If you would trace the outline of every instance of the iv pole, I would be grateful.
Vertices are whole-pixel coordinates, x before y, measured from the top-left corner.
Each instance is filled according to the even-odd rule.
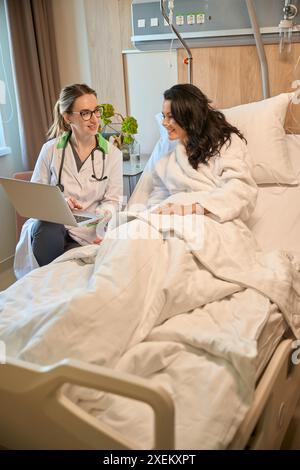
[[[260,63],[263,94],[264,99],[270,97],[268,67],[264,47],[257,18],[256,12],[253,0],[246,0],[246,4],[254,35],[256,47]]]
[[[264,100],[270,96],[268,67],[263,43],[258,22],[255,7],[253,0],[246,0],[246,4],[254,36],[257,51],[260,63],[263,95]],[[191,51],[187,44],[181,36],[175,27],[170,21],[168,16],[166,13],[164,5],[165,0],[160,0],[160,6],[161,12],[164,18],[172,30],[175,34],[186,51],[188,56],[186,60],[187,60],[188,70],[188,81],[191,85],[193,81],[192,59],[193,60]]]
[[[180,34],[175,27],[170,21],[168,15],[167,15],[165,10],[164,5],[165,0],[160,0],[160,6],[161,12],[164,18],[172,30],[175,34],[186,51],[188,56],[186,59],[188,67],[188,83],[192,84],[193,80],[192,60],[193,60],[191,51],[188,46],[186,42],[183,39]]]

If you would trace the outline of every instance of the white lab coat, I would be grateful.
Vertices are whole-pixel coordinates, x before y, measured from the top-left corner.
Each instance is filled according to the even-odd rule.
[[[98,213],[105,209],[113,211],[119,209],[122,202],[123,192],[123,163],[121,151],[111,143],[107,143],[108,149],[105,160],[104,176],[108,177],[103,181],[98,181],[92,177],[93,172],[91,156],[86,160],[78,173],[75,159],[69,143],[65,150],[65,158],[60,182],[64,185],[64,198],[74,197],[83,206],[82,210],[94,213]],[[57,146],[59,139],[55,138],[43,145],[34,170],[31,181],[40,183],[57,185],[62,152]],[[23,226],[19,241],[16,248],[14,267],[16,277],[20,278],[33,269],[37,268],[38,264],[33,254],[31,244],[31,230],[35,219],[28,219]],[[70,236],[81,245],[90,244],[96,237],[96,227],[68,227]],[[95,176],[101,178],[103,161],[101,151],[95,150],[94,157]]]

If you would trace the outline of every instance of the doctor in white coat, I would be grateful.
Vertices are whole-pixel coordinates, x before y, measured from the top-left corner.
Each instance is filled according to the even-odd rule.
[[[82,84],[75,84],[63,88],[54,109],[54,121],[48,132],[50,140],[43,145],[35,167],[31,181],[59,186],[63,193],[71,209],[83,210],[88,212],[104,214],[118,210],[122,201],[123,191],[123,168],[122,153],[117,147],[106,141],[98,131],[101,110],[98,104],[96,92],[86,85]],[[49,263],[69,249],[73,247],[101,241],[97,236],[95,226],[89,227],[66,227],[62,225],[29,218],[23,226],[19,242],[16,248],[14,268],[17,279],[21,277],[31,270]]]

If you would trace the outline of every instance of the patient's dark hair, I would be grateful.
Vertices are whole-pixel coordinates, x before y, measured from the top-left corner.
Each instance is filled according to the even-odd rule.
[[[242,134],[238,129],[227,122],[223,113],[213,108],[210,104],[211,101],[196,86],[189,84],[179,84],[172,87],[164,92],[164,100],[171,100],[171,112],[174,119],[186,132],[188,137],[186,147],[189,162],[194,169],[197,169],[200,163],[207,163],[210,158],[219,154],[221,148],[226,142],[231,143],[231,134],[236,134],[246,142],[246,140]]]

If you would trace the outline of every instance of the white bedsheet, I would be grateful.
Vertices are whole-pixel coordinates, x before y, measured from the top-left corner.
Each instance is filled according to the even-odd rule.
[[[268,318],[271,305],[268,299],[254,290],[248,289],[196,309],[191,313],[179,314],[153,329],[142,342],[128,347],[126,352],[115,362],[115,367],[154,380],[168,390],[176,402],[176,444],[178,448],[226,448],[251,403],[255,381],[256,341]],[[51,268],[39,270],[22,279],[6,292],[6,302],[10,304],[1,320],[0,337],[7,340],[9,354],[34,362],[51,363],[68,356],[99,363],[108,358],[106,348],[109,342],[119,346],[122,342],[118,336],[125,335],[124,321],[130,321],[128,313],[122,310],[122,303],[119,297],[118,320],[110,319],[114,336],[108,333],[103,337],[101,315],[102,295],[101,290],[93,290],[103,264],[96,258],[95,265],[72,260],[50,264]],[[130,401],[72,387],[69,394],[75,402],[128,436],[135,438],[145,449],[152,445],[151,423],[152,416],[147,407]],[[186,277],[175,280],[179,292],[181,288],[194,290],[199,285],[211,281],[203,270],[201,280],[197,275],[187,283]],[[182,265],[187,252],[178,253],[180,245],[174,240],[169,249],[172,257],[181,256],[182,272],[190,270],[190,258]],[[87,256],[86,261],[92,261],[92,252],[97,252],[93,246],[80,249],[81,257]],[[223,296],[236,288],[221,282],[217,296]],[[34,303],[29,311],[25,308],[22,299],[34,295]],[[142,320],[138,336],[143,335],[150,329],[150,324]],[[13,330],[20,324],[24,325],[15,336]],[[40,296],[44,295],[47,302],[40,303]],[[121,255],[114,274],[120,269]],[[56,300],[53,304],[52,287],[55,291]],[[181,301],[179,294],[176,302],[179,308]],[[146,277],[140,276],[141,282],[146,282]],[[79,249],[72,252],[79,257]],[[79,308],[75,308],[75,297]],[[120,324],[120,329],[116,328],[116,322]],[[139,300],[133,300],[140,307]],[[139,249],[136,245],[135,256]]]
[[[256,208],[253,214],[247,224],[255,236],[261,248],[265,250],[279,249],[284,250],[300,251],[300,186],[295,187],[269,187],[259,188],[258,198]]]
[[[300,252],[300,186],[279,186],[274,185],[267,187],[259,187],[258,197],[256,207],[247,224],[254,234],[261,248],[267,250],[279,249]],[[299,180],[300,178],[300,135],[286,135],[286,141],[288,146],[289,156]]]
[[[251,237],[241,235],[244,226],[237,221],[223,225],[204,216],[206,236],[202,247],[193,253],[187,251],[185,241],[179,238],[138,240],[106,239],[100,247],[90,246],[72,250],[47,267],[32,272],[0,295],[0,338],[6,342],[8,354],[33,362],[48,364],[66,357],[71,357],[98,364],[104,364],[151,378],[158,382],[170,392],[176,402],[176,447],[181,448],[226,448],[248,409],[254,393],[258,337],[268,319],[272,304],[266,293],[281,306],[292,327],[297,330],[293,315],[300,312],[296,310],[298,296],[291,288],[298,288],[297,271],[293,283],[290,260],[286,257],[274,254],[263,258],[251,251]],[[142,411],[140,405],[125,404],[123,400],[97,394],[74,387],[69,392],[74,400],[96,415],[103,414],[103,419],[128,435],[132,434],[146,449],[151,445],[150,420],[149,410]],[[147,225],[139,219],[130,223],[138,235]],[[243,288],[252,284],[256,289]],[[119,230],[127,229],[125,224]]]

